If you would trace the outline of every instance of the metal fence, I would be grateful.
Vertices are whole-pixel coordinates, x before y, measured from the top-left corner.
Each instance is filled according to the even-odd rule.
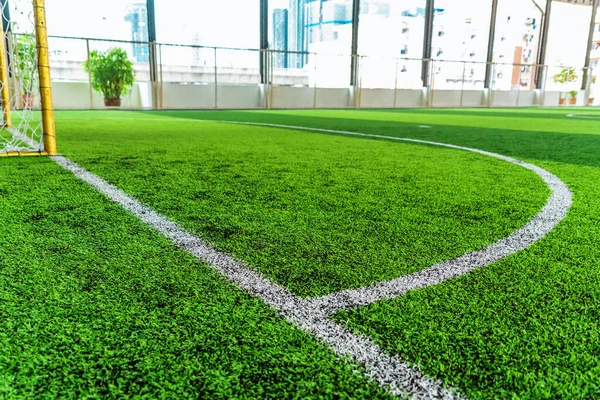
[[[594,70],[579,67],[500,63],[360,55],[356,59],[358,81],[355,86],[350,86],[351,55],[234,48],[108,40],[92,38],[50,37],[51,63],[56,108],[96,109],[104,107],[102,96],[91,88],[92,77],[83,68],[93,50],[103,51],[115,47],[124,48],[134,63],[136,84],[123,99],[122,108],[139,109],[153,108],[161,109],[273,108],[470,107],[560,105],[570,103],[569,96],[582,106],[594,101]],[[149,61],[153,53],[156,58],[157,71],[153,80]],[[424,67],[429,69],[429,82],[423,82],[421,76]],[[572,71],[567,80],[560,78],[565,69]],[[582,78],[586,75],[590,77],[584,88]]]

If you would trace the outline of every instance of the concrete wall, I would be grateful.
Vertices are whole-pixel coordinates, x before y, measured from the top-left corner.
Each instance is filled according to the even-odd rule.
[[[53,82],[53,101],[55,109],[105,109],[103,96],[93,91],[91,100],[90,97],[89,83],[85,82]],[[150,85],[142,83],[133,85],[130,92],[122,97],[122,109],[137,109],[144,108],[144,103],[147,104],[147,100],[142,102],[142,97],[149,98],[150,94],[148,90]]]
[[[269,103],[271,108],[291,109],[300,108],[316,108],[316,100],[319,96],[315,96],[315,89],[308,87],[280,86],[272,86],[269,98]]]
[[[352,106],[351,101],[351,92],[349,88],[343,89],[335,89],[317,88],[316,104],[317,108],[347,108]]]
[[[269,91],[259,84],[219,84],[215,93],[215,84],[188,84],[164,82],[158,89],[162,94],[159,103],[165,109],[264,109],[267,103],[270,108],[278,109],[327,108],[341,109],[354,107],[355,102],[359,108],[409,108],[424,107],[429,99],[432,107],[524,107],[538,106],[542,101],[544,106],[558,106],[559,92],[521,91],[502,91],[470,90],[463,91],[441,90],[433,91],[428,98],[425,90],[362,89],[357,92],[355,99],[350,88],[316,88],[305,86],[272,86]],[[54,104],[56,109],[105,109],[103,98],[99,93],[93,93],[91,101],[88,82],[53,82]],[[150,82],[140,82],[133,86],[131,92],[122,98],[122,109],[147,109],[152,107],[152,92]],[[583,107],[585,100],[585,91],[580,91],[577,104]],[[38,98],[35,105],[39,106]]]

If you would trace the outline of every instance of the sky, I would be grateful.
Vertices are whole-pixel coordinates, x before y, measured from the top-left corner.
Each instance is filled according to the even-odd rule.
[[[157,38],[159,42],[198,44],[228,47],[255,48],[259,47],[259,0],[155,0],[157,19]],[[47,0],[48,32],[52,35],[90,37],[131,40],[131,27],[129,22],[125,21],[128,5],[140,1],[120,0]],[[562,63],[579,65],[583,64],[590,14],[590,7],[576,6],[555,2],[553,8],[548,56],[548,64]],[[455,10],[458,14],[487,13],[489,0],[437,0],[436,6]],[[31,0],[10,0],[12,5],[22,9],[31,8]],[[270,0],[270,9],[287,7],[289,0]],[[423,0],[396,0],[410,7],[423,2]],[[22,25],[27,25],[27,15],[20,16],[15,14],[13,18],[23,20]],[[528,0],[499,0],[516,4]]]

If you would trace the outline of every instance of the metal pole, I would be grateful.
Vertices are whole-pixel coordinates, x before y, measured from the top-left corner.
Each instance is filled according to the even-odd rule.
[[[397,99],[398,79],[398,70],[399,60],[400,59],[396,58],[395,71],[395,80],[394,93],[394,97],[393,108],[396,108],[397,106]]]
[[[359,77],[358,94],[358,106],[356,107],[361,108],[362,106],[362,94],[363,78],[361,73]],[[357,54],[358,64],[359,65],[361,65],[362,64],[363,56],[358,56]]]
[[[539,104],[540,106],[544,106],[545,105],[546,93],[546,82],[544,79],[542,87],[538,90],[540,90],[540,100]],[[545,66],[535,65],[537,73],[544,77],[546,76],[546,71],[544,70],[548,67]],[[541,72],[539,71],[542,70]]]
[[[274,72],[272,67],[273,65],[273,54],[271,50],[266,50],[267,58],[268,71],[269,75],[267,89],[268,87],[268,97],[269,95],[268,109],[272,109],[273,107],[273,95],[274,97],[273,88],[273,76]]]
[[[42,122],[44,151],[49,155],[57,155],[56,137],[53,106],[49,56],[46,16],[45,9],[45,0],[34,0],[34,16],[37,45],[38,66],[41,103]]]
[[[159,108],[162,109],[164,108],[164,98],[163,77],[163,70],[162,49],[162,45],[159,44],[158,46],[159,62],[158,60],[159,66],[159,88],[160,94],[159,99],[160,101]]]
[[[492,78],[490,81],[490,85],[488,93],[488,107],[492,107],[494,98],[495,81],[494,77],[496,73],[496,65],[493,63],[490,64],[491,68],[491,74]]]
[[[359,62],[358,57],[358,41],[359,29],[360,7],[360,0],[353,0],[352,17],[352,32],[351,55],[351,69],[350,86],[356,88],[358,85],[358,66]]]
[[[498,0],[492,0],[492,4],[490,22],[490,27],[488,39],[488,49],[486,63],[485,79],[484,88],[489,89],[491,85],[492,73],[492,66],[495,42],[495,35],[497,16]]]
[[[93,94],[92,73],[92,68],[91,63],[90,48],[89,39],[86,39],[86,50],[87,54],[88,72],[89,93],[90,103],[90,109],[94,108],[93,98]]]
[[[268,0],[260,0],[260,57],[259,61],[260,65],[259,64],[261,79],[261,84],[267,84],[269,77],[267,54],[266,50],[268,49],[268,12],[269,8],[268,4]]]
[[[516,106],[519,107],[520,97],[521,87],[522,69],[524,66],[520,64],[519,65],[519,73],[517,85],[518,85],[518,89],[516,102]]]
[[[0,82],[2,86],[1,92],[1,96],[3,117],[2,126],[8,128],[12,127],[11,108],[10,100],[9,83],[8,56],[7,52],[7,48],[4,40],[0,40]],[[0,33],[4,34],[4,31],[0,25]]]
[[[215,103],[214,108],[218,108],[218,79],[217,74],[218,76],[217,57],[217,49],[215,46],[214,51],[214,105]]]
[[[156,81],[157,83],[157,69],[156,38],[155,6],[154,0],[146,0],[147,12],[147,23],[149,46],[149,68],[152,91],[152,108],[158,108],[158,97]]]
[[[466,62],[462,62],[463,66],[462,78],[461,83],[461,88],[460,107],[462,107],[463,106],[464,92],[465,74],[466,70]]]
[[[317,104],[317,58],[317,53],[314,53],[314,72],[315,76],[314,81],[314,89],[313,87],[314,93],[313,104],[313,108],[316,108]]]
[[[434,18],[434,14],[435,0],[426,0],[425,20],[424,29],[423,55],[422,74],[422,78],[423,86],[429,88],[430,86],[430,61],[432,57],[432,46]]]
[[[545,11],[542,16],[542,27],[539,46],[538,50],[538,54],[537,65],[546,65],[546,54],[548,39],[550,23],[552,0],[546,0],[546,6]],[[540,74],[538,69],[538,75],[536,78],[536,86],[539,90],[542,88],[545,80],[545,77]]]
[[[592,7],[592,12],[586,52],[585,56],[584,71],[582,83],[582,90],[587,90],[589,77],[590,77],[589,69],[590,65],[590,59],[593,43],[594,32],[596,26],[595,22],[600,0],[594,0]]]

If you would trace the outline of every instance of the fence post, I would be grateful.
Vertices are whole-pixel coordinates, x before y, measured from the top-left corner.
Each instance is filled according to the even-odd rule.
[[[395,69],[395,78],[394,93],[394,97],[393,108],[396,108],[397,106],[397,100],[398,80],[398,70],[399,60],[400,59],[396,58]]]
[[[463,107],[464,93],[465,78],[466,66],[466,62],[462,61],[463,67],[461,84],[461,90],[460,105],[461,109]]]
[[[164,108],[164,97],[163,76],[163,69],[162,50],[162,46],[160,43],[158,46],[158,52],[159,58],[158,62],[159,70],[159,93],[160,91],[159,98],[159,108],[162,109]]]
[[[217,109],[218,107],[218,77],[217,56],[217,48],[215,47],[213,48],[214,52],[214,108]]]
[[[90,105],[90,109],[94,109],[93,94],[92,78],[91,63],[90,48],[89,39],[86,39],[86,50],[87,54],[88,72],[89,94]]]
[[[313,108],[316,108],[317,104],[317,72],[318,74],[317,65],[317,53],[314,53],[314,74],[313,101]]]
[[[274,76],[273,65],[273,57],[272,50],[266,50],[267,63],[268,67],[268,78],[267,91],[269,100],[268,103],[268,109],[272,109],[273,107],[273,80]]]
[[[540,106],[544,106],[545,105],[546,97],[546,92],[547,68],[549,68],[545,65],[537,65],[538,71],[538,75],[541,77],[540,82],[541,84],[537,87],[540,91]]]
[[[495,81],[496,71],[496,64],[492,62],[489,66],[490,75],[489,80],[489,84],[487,89],[488,91],[488,106],[490,109],[493,105],[494,95],[495,85],[496,79]]]

